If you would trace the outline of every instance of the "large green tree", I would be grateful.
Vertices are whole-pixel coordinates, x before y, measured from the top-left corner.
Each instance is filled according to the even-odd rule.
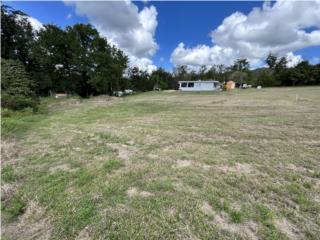
[[[235,60],[234,64],[231,67],[232,70],[235,71],[245,72],[248,71],[250,66],[248,60],[244,58],[240,59]]]
[[[174,68],[174,74],[173,72],[174,77],[176,80],[177,81],[187,81],[191,80],[191,76],[190,71],[188,68],[189,67],[185,65],[181,65]]]
[[[106,94],[106,93],[110,94],[114,91],[123,90],[128,85],[123,82],[124,80],[123,75],[124,71],[127,67],[128,59],[121,50],[114,47],[115,46],[110,47],[105,39],[101,38],[95,42],[96,48],[92,55],[93,60],[94,62],[93,67],[93,71],[91,71],[91,77],[89,83],[95,90],[98,93]]]
[[[35,84],[26,71],[24,66],[19,60],[5,59],[1,59],[1,106],[7,108],[15,110],[19,110],[28,107],[35,109],[37,109],[38,101],[34,91],[35,87]]]
[[[155,87],[157,87],[163,90],[166,89],[176,89],[177,87],[177,83],[173,77],[172,74],[166,71],[162,68],[159,68],[151,73],[151,79],[153,82]]]
[[[70,45],[70,38],[67,33],[58,27],[54,25],[47,25],[39,32],[36,43],[33,47],[32,55],[35,61],[35,66],[31,72],[38,85],[38,93],[47,95],[50,91],[57,92],[61,91],[64,92],[72,92],[73,88],[73,83],[70,81],[71,61],[74,55]]]
[[[235,81],[239,84],[243,84],[248,78],[249,67],[250,67],[248,60],[244,58],[245,59],[237,59],[231,67],[231,73],[230,75],[231,79]]]
[[[61,91],[86,97],[90,95],[101,94],[110,94],[115,90],[119,90],[123,84],[123,73],[127,65],[128,60],[122,51],[109,44],[106,39],[100,36],[97,30],[88,24],[77,24],[64,30],[56,26],[52,25],[47,25],[39,32],[36,43],[33,48],[33,56],[38,67],[32,73],[39,86],[39,92],[47,95],[50,91],[57,92]]]
[[[317,81],[319,84],[319,79],[317,79],[317,76],[315,71],[316,65],[314,66],[310,65],[308,61],[302,61],[293,68],[288,69],[286,75],[284,79],[284,85],[294,86],[299,85],[313,85],[317,84]],[[320,77],[318,74],[318,78]]]
[[[75,91],[82,96],[88,96],[91,94],[111,93],[115,90],[119,90],[121,84],[122,76],[127,65],[128,59],[123,52],[115,47],[108,44],[106,39],[102,38],[97,31],[89,24],[78,24],[67,28],[67,32],[70,38],[70,48],[73,52],[73,56],[71,62],[72,69],[71,70],[71,81],[76,83],[76,87]]]
[[[139,69],[140,68],[134,67],[133,68],[129,68],[128,75],[130,79],[131,85],[132,86],[134,90],[139,91],[144,91],[142,92],[153,90],[154,86],[154,83],[147,72]]]
[[[35,34],[29,21],[26,14],[21,11],[15,10],[8,6],[2,4],[1,9],[1,57],[7,59],[15,59],[19,60],[28,68],[32,64],[32,60],[30,56],[31,51],[34,40]]]
[[[277,58],[274,54],[273,56],[272,53],[269,53],[269,54],[266,59],[265,61],[269,68],[270,69],[274,69],[277,63]]]

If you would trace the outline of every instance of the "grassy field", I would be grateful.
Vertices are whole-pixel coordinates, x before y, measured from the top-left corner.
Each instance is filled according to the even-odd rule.
[[[2,239],[193,239],[319,239],[320,233],[320,87],[306,87],[302,88],[272,88],[259,91],[255,89],[216,93],[146,93],[123,98],[98,97],[86,100],[74,99],[55,100],[45,99],[38,114],[2,112]]]

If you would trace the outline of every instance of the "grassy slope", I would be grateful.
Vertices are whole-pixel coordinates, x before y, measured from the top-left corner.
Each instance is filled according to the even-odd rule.
[[[246,239],[250,238],[277,239],[298,238],[317,239],[320,233],[320,159],[320,88],[311,87],[236,91],[229,93],[150,93],[109,101],[101,97],[83,101],[72,99],[47,102],[48,112],[43,114],[3,117],[2,162],[2,184],[6,193],[2,203],[2,215],[4,227],[4,235],[10,239],[30,239],[35,238],[72,239],[76,237],[104,239],[148,238],[177,239]]]

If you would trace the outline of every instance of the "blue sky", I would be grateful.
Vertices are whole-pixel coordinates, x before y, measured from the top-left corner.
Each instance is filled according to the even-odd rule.
[[[284,9],[289,7],[272,4],[262,10],[263,2],[254,1],[246,2],[147,2],[134,2],[129,6],[118,7],[116,12],[109,9],[116,9],[110,6],[114,4],[109,2],[100,3],[96,9],[105,8],[105,16],[103,11],[95,16],[94,3],[89,3],[93,11],[87,10],[86,3],[78,4],[66,4],[62,2],[5,2],[10,6],[23,11],[43,24],[51,23],[63,27],[77,23],[91,23],[96,26],[104,25],[101,29],[107,38],[112,38],[115,43],[133,58],[132,63],[141,61],[145,65],[161,67],[170,70],[176,64],[186,64],[192,66],[209,65],[223,63],[227,65],[238,57],[243,57],[247,54],[252,63],[261,66],[267,49],[271,51],[277,49],[275,53],[281,55],[289,54],[295,62],[304,58],[316,63],[320,60],[320,38],[318,43],[310,43],[311,40],[302,44],[300,39],[288,39],[286,44],[286,35],[279,39],[276,34],[283,32],[297,31],[300,26],[304,26],[305,34],[314,34],[309,38],[313,41],[318,41],[319,24],[316,14],[307,19],[302,15],[304,10],[312,9],[316,12],[319,2],[315,6],[293,6],[292,10],[294,15],[294,9],[300,9],[301,13],[297,16],[292,25],[298,29],[290,29],[279,16],[283,13],[290,20],[290,13]],[[127,11],[132,18],[131,22],[135,20],[144,9],[150,10],[147,15],[152,23],[150,28],[134,25],[137,29],[146,39],[130,36],[114,26],[116,22],[124,21],[123,24],[133,24],[123,19],[119,19],[119,13],[122,9]],[[276,32],[260,38],[256,37],[262,32],[256,31],[251,27],[255,24],[254,19],[263,27],[266,22],[274,28],[268,28],[263,32],[272,31],[279,25],[285,25]],[[261,8],[258,17],[250,19],[249,15],[254,8]],[[223,21],[228,17],[235,22],[240,22],[235,28],[233,24],[223,24]],[[224,30],[218,31],[210,36],[211,31],[217,30],[220,25],[224,25]],[[275,24],[267,18],[271,15],[280,22]],[[237,32],[241,29],[251,29],[248,33]],[[276,40],[280,44],[265,45]],[[136,45],[146,45],[144,48]],[[235,12],[241,12],[238,16]],[[264,38],[270,38],[267,42]],[[244,46],[249,46],[247,50]]]
[[[184,2],[152,2],[156,7],[159,13],[159,18],[156,36],[157,41],[159,42],[160,48],[155,57],[155,62],[157,66],[172,67],[168,60],[170,60],[170,55],[177,45],[182,41],[189,46],[193,46],[199,44],[210,44],[211,40],[209,36],[209,33],[220,24],[225,17],[236,11],[241,11],[245,13],[249,12],[254,6],[261,6],[261,2]],[[166,60],[164,63],[160,62],[161,56]]]

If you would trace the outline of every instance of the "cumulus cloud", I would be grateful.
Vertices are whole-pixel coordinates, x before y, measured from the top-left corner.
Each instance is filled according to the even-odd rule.
[[[314,1],[306,1],[302,2],[296,1],[278,1],[272,5],[270,2],[265,2],[261,8],[255,8],[247,15],[240,12],[236,12],[224,19],[221,25],[211,32],[212,46],[200,45],[193,47],[187,47],[181,42],[171,54],[171,62],[175,65],[179,65],[184,64],[194,66],[220,64],[230,65],[236,58],[248,58],[252,66],[261,66],[265,57],[271,52],[277,55],[287,55],[289,59],[288,65],[292,66],[302,60],[302,56],[294,56],[293,52],[306,47],[320,45],[320,0]]]
[[[224,47],[218,46],[220,45],[215,45],[211,47],[206,45],[199,45],[195,47],[191,48],[185,47],[184,43],[180,43],[177,47],[173,52],[171,56],[171,62],[177,65],[201,66],[203,65],[222,64],[229,65],[234,61],[235,52],[232,48]]]
[[[42,23],[38,20],[35,18],[28,16],[27,17],[27,18],[31,25],[34,30],[38,31],[42,29],[43,28],[44,28]]]
[[[146,71],[149,73],[150,73],[158,68],[151,62],[153,61],[148,58],[142,57],[143,58],[138,58],[134,56],[129,56],[130,64],[133,66],[137,67]]]
[[[43,24],[37,19],[33,17],[29,16],[21,15],[17,15],[16,21],[20,21],[25,19],[28,20],[31,25],[31,27],[32,27],[34,31],[38,31],[42,29],[43,28],[44,28]]]
[[[145,70],[155,69],[155,65],[153,65],[151,59],[158,49],[158,45],[154,37],[157,24],[157,9],[153,6],[145,6],[140,12],[136,5],[130,1],[124,1],[88,2],[79,1],[75,2],[66,2],[66,4],[75,6],[75,10],[77,15],[85,16],[89,19],[90,23],[94,25],[102,35],[106,37],[110,42],[123,50],[129,57],[130,65],[137,66]]]
[[[287,67],[290,67],[288,68],[296,66],[298,64],[303,61],[303,59],[301,55],[295,55],[291,52],[290,52],[286,54],[287,63]]]

